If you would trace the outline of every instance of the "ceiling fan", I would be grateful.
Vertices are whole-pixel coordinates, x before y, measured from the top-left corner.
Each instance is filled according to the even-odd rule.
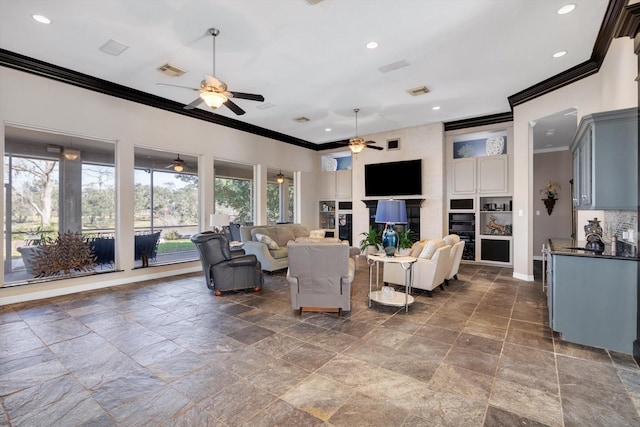
[[[176,159],[173,160],[171,164],[166,166],[165,168],[168,169],[172,169],[177,172],[182,172],[186,166],[186,164],[184,160],[180,158],[179,154],[178,154]]]
[[[365,147],[377,150],[383,150],[383,148],[381,147],[369,145],[377,143],[374,141],[366,141],[362,138],[358,136],[358,121],[357,121],[359,109],[357,108],[353,110],[355,112],[356,128],[356,136],[350,139],[348,143],[344,144],[349,147],[353,154],[357,154],[361,152]]]
[[[242,115],[246,112],[232,101],[231,98],[244,99],[261,102],[265,101],[262,95],[231,91],[227,91],[227,84],[215,77],[215,41],[220,32],[217,28],[210,28],[207,33],[213,37],[213,61],[212,76],[206,75],[202,81],[200,88],[194,88],[183,86],[161,83],[156,83],[160,85],[176,87],[188,89],[201,92],[199,97],[183,108],[189,110],[195,108],[204,102],[211,108],[214,109],[224,105],[237,115]]]

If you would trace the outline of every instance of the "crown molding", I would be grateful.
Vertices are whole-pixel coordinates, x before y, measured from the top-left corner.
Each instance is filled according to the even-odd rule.
[[[6,50],[0,48],[0,66],[17,70],[69,84],[74,86],[141,104],[204,121],[272,139],[309,149],[317,150],[316,144],[297,138],[254,125],[199,109],[185,110],[183,104],[104,80]]]
[[[448,122],[444,122],[444,132],[449,131],[463,129],[480,126],[483,126],[513,121],[513,112],[505,112],[496,114]]]
[[[615,31],[615,37],[625,37],[635,38],[640,32],[640,2],[626,6],[622,12],[618,25]]]

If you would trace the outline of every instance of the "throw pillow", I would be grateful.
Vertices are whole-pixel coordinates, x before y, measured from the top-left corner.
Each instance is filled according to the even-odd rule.
[[[285,246],[289,240],[295,240],[295,235],[292,228],[283,224],[282,226],[274,226],[275,232],[275,240],[277,244],[281,246]]]
[[[426,259],[431,259],[435,253],[437,249],[438,249],[447,245],[443,239],[432,239],[427,242],[424,248],[419,257]]]
[[[255,236],[257,240],[258,241],[263,243],[267,245],[270,250],[276,250],[280,248],[279,245],[268,236],[263,234],[257,233],[256,232]]]
[[[425,244],[426,244],[426,240],[422,240],[414,243],[411,248],[409,256],[416,258],[419,257],[419,256],[424,248]]]
[[[447,245],[451,245],[452,246],[460,241],[460,237],[456,234],[450,234],[445,237],[444,240]]]
[[[321,239],[325,237],[325,230],[319,229],[317,230],[310,230],[309,235],[310,238],[315,239]]]

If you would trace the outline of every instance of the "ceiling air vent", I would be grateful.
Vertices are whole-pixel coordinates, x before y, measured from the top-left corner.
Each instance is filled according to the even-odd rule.
[[[302,123],[309,122],[310,120],[309,118],[302,116],[300,117],[292,119],[297,122]]]
[[[265,103],[261,103],[255,107],[258,109],[263,110],[273,108],[277,105],[267,102]]]
[[[385,73],[401,68],[409,66],[409,64],[406,60],[403,60],[380,67],[379,70],[380,72]]]
[[[419,87],[407,90],[409,91],[407,92],[413,96],[417,96],[422,95],[429,93],[429,91],[427,87],[426,86],[422,86],[420,87]]]
[[[115,40],[111,39],[98,48],[101,51],[110,55],[117,56],[126,50],[129,46]]]
[[[168,63],[158,68],[158,72],[159,71],[169,76],[173,77],[177,77],[181,76],[186,73],[186,71]]]

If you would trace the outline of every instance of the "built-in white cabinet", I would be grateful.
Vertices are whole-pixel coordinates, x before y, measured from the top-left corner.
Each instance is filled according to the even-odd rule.
[[[505,194],[509,192],[508,177],[508,155],[504,155],[454,159],[452,162],[452,177],[453,181],[452,192],[453,195],[496,194]]]
[[[469,195],[476,194],[476,158],[463,158],[459,159],[453,160],[453,194],[458,195]]]
[[[336,176],[336,192],[335,194],[337,199],[351,199],[352,195],[352,170],[339,170],[335,172]]]
[[[509,189],[508,182],[508,155],[502,155],[498,156],[477,157],[478,181],[478,194],[492,194],[507,193]]]
[[[453,132],[447,136],[447,144],[445,148],[447,157],[447,208],[448,223],[447,232],[458,234],[465,244],[462,260],[500,266],[511,266],[513,262],[513,202],[512,198],[513,184],[513,165],[509,147],[512,136],[510,127],[502,128],[491,126],[472,132]]]
[[[324,171],[320,173],[319,188],[319,195],[320,199],[338,199],[342,200],[347,199],[351,199],[352,195],[352,175],[351,170],[338,170],[336,171]]]

